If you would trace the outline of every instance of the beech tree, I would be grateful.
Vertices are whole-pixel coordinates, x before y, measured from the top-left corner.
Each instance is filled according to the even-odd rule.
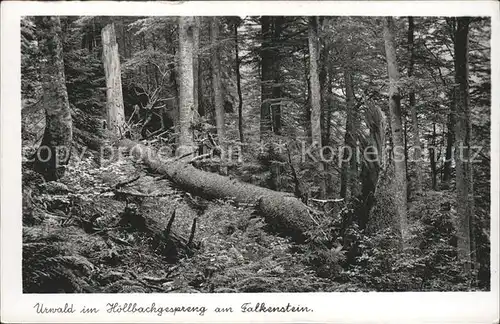
[[[69,104],[64,70],[63,51],[61,36],[61,23],[59,17],[55,16],[53,17],[37,17],[36,21],[39,27],[45,31],[42,38],[39,41],[40,52],[46,59],[42,66],[42,103],[45,113],[45,127],[41,144],[35,157],[34,166],[36,171],[42,174],[46,180],[50,181],[58,179],[64,175],[65,167],[69,160],[71,154],[73,133],[71,111]]]
[[[211,23],[210,34],[212,49],[211,64],[213,92],[214,96],[215,116],[216,125],[217,133],[220,145],[224,146],[225,136],[225,120],[224,101],[222,89],[221,76],[221,70],[219,50],[218,46],[219,36],[219,21],[218,17],[212,17]]]
[[[394,40],[394,21],[392,17],[386,17],[384,20],[384,40],[389,79],[389,102],[390,122],[392,135],[395,175],[393,181],[393,189],[396,211],[396,215],[403,242],[406,242],[408,234],[407,207],[407,184],[404,149],[404,142],[402,129],[401,108],[401,97],[399,89],[399,72],[397,63],[396,50]]]
[[[322,118],[321,109],[321,98],[319,77],[318,70],[318,48],[319,44],[318,31],[318,24],[317,17],[310,17],[309,20],[308,39],[309,55],[309,78],[311,95],[310,93],[311,113],[311,135],[312,145],[320,149],[322,148],[321,116]],[[324,197],[326,192],[326,185],[322,173],[320,176],[319,184],[321,192],[321,196]],[[324,170],[324,166],[322,161],[318,161],[318,170],[321,174]]]
[[[122,87],[120,61],[118,49],[118,45],[116,38],[114,23],[110,23],[103,28],[101,32],[103,48],[103,63],[105,72],[106,84],[106,91],[107,101],[106,105],[107,117],[107,128],[118,137],[124,135],[125,118]]]

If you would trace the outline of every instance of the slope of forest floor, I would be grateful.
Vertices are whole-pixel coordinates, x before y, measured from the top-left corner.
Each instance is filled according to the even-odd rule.
[[[359,291],[444,291],[469,290],[476,285],[462,277],[456,254],[456,204],[453,191],[429,191],[416,195],[409,205],[411,238],[408,249],[400,250],[390,242],[398,241],[388,232],[367,235],[356,226],[356,198],[322,214],[318,228],[308,234],[311,240],[305,244],[296,244],[271,232],[261,216],[254,208],[222,200],[207,200],[177,188],[162,175],[155,174],[137,161],[123,159],[99,166],[91,154],[84,159],[70,163],[64,176],[57,182],[46,182],[25,163],[23,169],[23,292],[103,292],[268,292]],[[174,233],[182,244],[166,251],[161,245],[165,231]],[[478,274],[483,280],[478,289],[488,289],[489,267],[479,267]],[[387,210],[383,201],[372,217],[385,217]],[[160,235],[144,225],[144,218],[153,223]],[[488,232],[478,234],[488,238]]]
[[[126,159],[98,169],[90,158],[69,167],[64,177],[58,182],[44,182],[36,173],[24,169],[23,218],[23,284],[25,292],[260,292],[286,292],[327,291],[361,289],[318,277],[307,261],[307,255],[298,251],[288,239],[273,235],[266,231],[266,225],[252,208],[236,206],[227,201],[208,201],[177,189],[167,180],[149,173],[138,163]],[[193,219],[197,219],[194,240],[197,246],[193,255],[182,257],[174,263],[169,257],[157,252],[151,236],[130,226],[120,226],[120,220],[125,212],[146,214],[165,228],[175,209],[175,216],[172,231],[185,238],[190,237]],[[131,181],[118,191],[111,189]]]

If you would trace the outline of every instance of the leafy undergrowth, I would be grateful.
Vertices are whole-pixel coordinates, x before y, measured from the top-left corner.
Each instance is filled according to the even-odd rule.
[[[126,160],[99,167],[90,159],[73,164],[59,182],[45,182],[36,174],[28,170],[23,171],[23,287],[25,292],[102,292],[106,293],[145,292],[295,292],[336,290],[341,288],[330,280],[319,277],[308,263],[305,255],[296,251],[288,240],[267,232],[266,225],[252,208],[235,206],[225,201],[208,201],[177,189],[165,179],[146,173],[139,164]],[[162,228],[166,228],[173,211],[176,215],[171,230],[184,239],[190,237],[193,220],[197,219],[193,253],[181,257],[173,263],[171,256],[161,253],[152,234],[122,222],[125,213],[133,213],[134,218],[145,214]],[[117,190],[116,185],[131,181]]]
[[[452,192],[445,191],[422,194],[413,201],[409,210],[411,240],[404,250],[393,243],[399,241],[390,230],[367,234],[355,222],[356,199],[327,213],[315,216],[320,225],[307,234],[312,238],[307,244],[297,245],[268,231],[267,226],[254,209],[219,200],[206,200],[178,189],[162,176],[152,174],[140,164],[130,160],[123,160],[100,167],[90,158],[72,164],[59,182],[46,182],[27,168],[23,172],[23,287],[25,292],[102,292],[106,293],[185,292],[248,292],[385,291],[447,291],[488,289],[489,269],[478,268],[478,283],[462,278],[456,252],[456,221],[455,200]],[[477,243],[489,250],[487,235],[480,233]],[[164,233],[170,227],[169,237]],[[195,231],[191,241],[193,223]]]

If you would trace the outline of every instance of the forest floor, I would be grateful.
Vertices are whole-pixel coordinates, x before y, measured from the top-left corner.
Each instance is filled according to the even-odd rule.
[[[146,170],[142,165],[128,159],[99,168],[90,158],[69,167],[64,177],[57,182],[45,182],[33,171],[23,170],[23,288],[25,292],[102,292],[106,293],[183,292],[263,292],[360,291],[359,287],[335,282],[328,278],[320,278],[307,261],[309,256],[287,239],[269,233],[263,220],[250,207],[240,207],[226,201],[208,201],[177,189],[167,180]],[[137,215],[147,215],[165,229],[175,210],[172,231],[186,239],[190,236],[193,220],[197,219],[194,240],[197,246],[193,253],[172,261],[172,256],[164,255],[157,250],[150,234],[130,226],[120,226],[124,214],[131,211]],[[117,184],[123,187],[116,191]]]

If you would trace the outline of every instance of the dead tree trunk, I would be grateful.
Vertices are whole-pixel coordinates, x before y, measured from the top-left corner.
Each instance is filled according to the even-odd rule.
[[[253,204],[265,219],[270,226],[271,230],[290,237],[295,241],[301,243],[307,238],[305,233],[313,227],[314,222],[309,214],[309,210],[301,201],[286,193],[278,192],[265,188],[241,182],[227,177],[197,169],[188,163],[163,159],[155,152],[147,147],[126,139],[122,139],[119,145],[130,150],[130,154],[137,159],[141,158],[144,163],[157,172],[163,174],[171,181],[185,190],[209,199],[230,199],[236,203],[247,204]]]
[[[106,80],[107,110],[107,125],[109,130],[117,136],[124,134],[125,117],[122,90],[121,75],[120,62],[118,50],[118,45],[116,39],[114,23],[110,23],[103,28],[102,31],[103,54],[102,54]]]

